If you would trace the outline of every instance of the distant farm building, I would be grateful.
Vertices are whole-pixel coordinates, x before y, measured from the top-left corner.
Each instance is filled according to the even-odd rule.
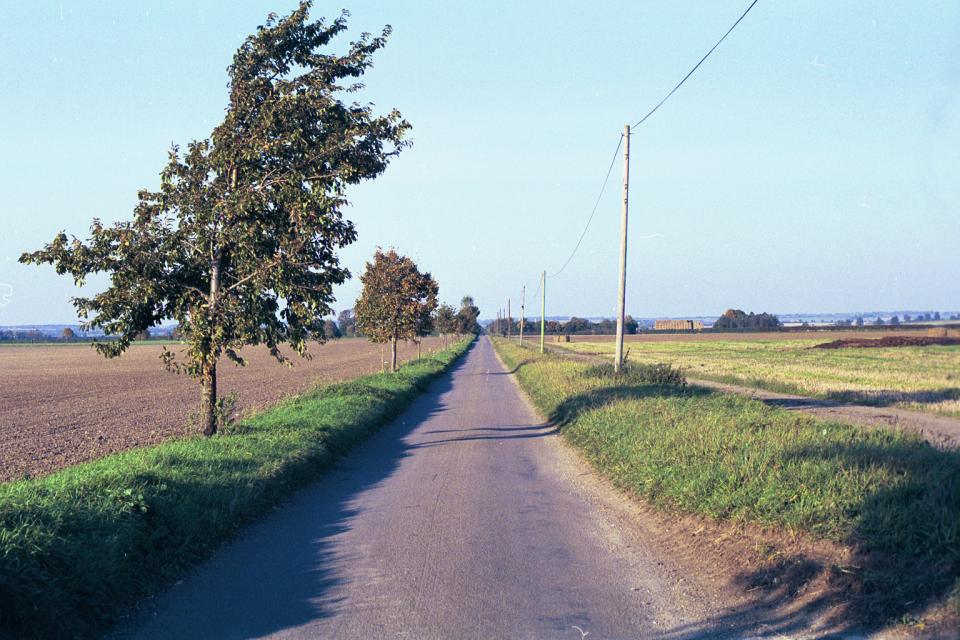
[[[654,327],[654,331],[698,331],[703,330],[704,326],[701,321],[689,320],[655,320]]]

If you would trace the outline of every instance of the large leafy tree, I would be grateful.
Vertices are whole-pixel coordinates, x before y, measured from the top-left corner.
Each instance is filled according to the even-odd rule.
[[[409,126],[396,111],[375,116],[370,105],[346,101],[390,33],[389,26],[376,38],[366,33],[337,53],[324,50],[347,26],[345,12],[331,22],[308,20],[309,1],[282,19],[273,14],[239,47],[229,68],[229,100],[225,117],[208,139],[191,142],[183,152],[173,147],[158,191],[141,191],[133,219],[106,226],[95,219],[86,243],[62,233],[40,251],[22,255],[21,262],[51,264],[81,285],[91,273],[110,273],[110,287],[97,295],[73,299],[86,328],[99,327],[117,339],[96,345],[108,358],[121,354],[142,331],[173,317],[187,346],[184,355],[164,352],[166,365],[202,380],[201,429],[207,435],[216,431],[217,363],[223,354],[242,365],[239,349],[245,345],[265,344],[280,362],[286,359],[278,348],[285,343],[304,356],[308,339],[323,340],[323,317],[331,313],[332,289],[351,275],[339,262],[335,250],[356,240],[354,225],[342,217],[346,186],[378,176],[407,143],[403,139]]]
[[[378,248],[372,262],[367,262],[364,274],[359,277],[364,286],[355,306],[357,329],[375,343],[391,343],[391,371],[397,371],[397,343],[401,340],[416,340],[421,335],[437,305],[438,285],[429,273],[421,273],[413,260],[392,250],[384,252]]]

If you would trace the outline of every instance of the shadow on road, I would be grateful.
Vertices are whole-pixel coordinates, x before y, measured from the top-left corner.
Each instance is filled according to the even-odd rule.
[[[413,448],[405,440],[416,425],[447,409],[439,399],[453,387],[453,376],[463,368],[467,357],[462,357],[448,372],[436,380],[402,414],[336,464],[319,479],[278,506],[275,512],[245,529],[237,539],[212,556],[210,560],[165,593],[142,606],[127,623],[113,630],[112,638],[216,637],[221,638],[261,637],[286,631],[332,616],[343,604],[331,594],[344,583],[337,569],[352,561],[336,543],[337,536],[349,530],[353,519],[361,513],[355,505],[357,497],[389,479]],[[230,482],[228,477],[209,478],[211,483]],[[243,466],[243,451],[237,451],[237,466]],[[229,462],[217,466],[229,476]],[[182,464],[203,464],[185,460]]]

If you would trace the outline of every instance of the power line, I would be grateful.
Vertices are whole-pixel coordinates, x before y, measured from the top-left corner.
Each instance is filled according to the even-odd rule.
[[[743,13],[724,34],[670,92],[655,106],[633,126],[635,128],[644,122],[666,102],[686,81],[701,65],[737,26],[757,3],[759,0],[753,0]]]
[[[571,261],[576,253],[584,238],[595,215],[604,192],[623,141],[623,135],[621,134],[599,193],[584,229],[569,257],[560,269],[549,277],[555,277],[562,273]]]

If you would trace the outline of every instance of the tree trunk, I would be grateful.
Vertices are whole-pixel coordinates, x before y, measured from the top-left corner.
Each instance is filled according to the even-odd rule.
[[[391,372],[397,372],[397,338],[394,336],[391,340]]]
[[[205,341],[201,367],[202,390],[201,397],[200,427],[204,436],[213,436],[217,430],[216,404],[217,400],[217,381],[216,374],[217,360],[212,341],[213,328],[216,324],[219,299],[221,257],[219,251],[215,251],[210,266],[210,288],[208,304],[209,330],[211,334]],[[236,179],[235,169],[231,177],[234,183]]]
[[[216,362],[208,365],[203,365],[202,377],[201,408],[200,428],[204,436],[211,436],[215,434],[217,430],[217,417],[216,413],[217,393],[217,383]]]
[[[417,356],[418,362],[421,358],[421,352],[422,340],[418,340],[417,342],[418,350],[418,354]]]

